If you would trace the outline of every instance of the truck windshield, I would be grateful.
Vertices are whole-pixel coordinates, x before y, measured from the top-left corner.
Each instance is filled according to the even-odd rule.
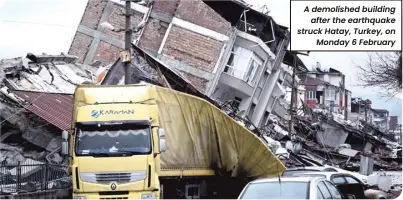
[[[96,124],[98,125],[80,125],[76,133],[76,156],[127,156],[141,154],[147,154],[151,153],[151,143],[150,126],[141,125],[141,126],[132,124],[106,125]]]

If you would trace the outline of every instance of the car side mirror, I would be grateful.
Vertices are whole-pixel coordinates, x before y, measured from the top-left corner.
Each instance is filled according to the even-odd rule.
[[[158,128],[159,142],[159,148],[160,152],[165,152],[167,148],[166,143],[165,134],[165,130],[161,128],[159,130]]]

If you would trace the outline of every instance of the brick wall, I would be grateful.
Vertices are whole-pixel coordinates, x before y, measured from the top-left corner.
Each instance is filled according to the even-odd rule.
[[[167,30],[168,24],[159,20],[155,19],[149,19],[149,20],[146,26],[138,44],[141,49],[147,50],[151,52],[158,52],[160,46]]]
[[[223,46],[222,42],[213,39],[178,27],[173,26],[165,44],[163,52],[164,56],[172,58],[182,62],[187,65],[192,66],[210,72],[212,72],[217,62]],[[153,7],[153,12],[157,13],[161,16],[174,16],[198,25],[229,36],[232,26],[201,0],[155,0]],[[110,8],[107,4],[108,0],[89,0],[82,19],[80,25],[99,31],[116,39],[124,41],[124,32],[117,33],[107,30],[98,30],[98,26],[104,13],[108,13],[107,21],[117,28],[121,28],[125,27],[124,6],[115,3],[111,11],[106,12]],[[139,46],[145,50],[155,53],[158,51],[164,37],[169,24],[161,21],[157,19],[149,18],[139,42]],[[119,54],[122,49],[118,47],[101,40],[95,51],[94,60],[98,60],[102,61],[104,65],[112,63],[118,58]],[[81,33],[76,33],[68,54],[76,55],[80,58],[80,62],[84,61],[87,54],[93,38]],[[205,91],[208,80],[206,80],[184,72],[185,76],[195,85],[201,90]],[[131,19],[134,26],[141,22],[144,14],[135,12]]]
[[[101,61],[105,64],[109,64],[115,62],[116,60],[119,56],[119,54],[122,50],[121,48],[114,46],[105,42],[101,41],[99,44],[94,57],[94,60],[99,60]]]
[[[181,0],[179,4],[176,12],[175,17],[185,20],[198,25],[215,31],[225,35],[229,36],[231,32],[231,24],[223,18],[217,13],[202,1],[200,0]]]
[[[205,92],[208,82],[208,80],[198,77],[184,71],[178,70],[183,76],[193,84],[196,88],[202,92]]]
[[[92,42],[92,37],[79,32],[77,32],[74,38],[70,48],[68,54],[78,56],[79,59],[78,62],[83,63],[88,52],[90,46]]]
[[[153,10],[164,15],[170,16],[174,16],[174,14],[179,4],[180,0],[156,0],[154,1]]]
[[[114,4],[113,9],[107,20],[107,22],[114,26],[116,29],[125,28],[125,18],[124,13],[125,15],[125,9],[122,5],[118,4]],[[124,31],[118,32],[114,32],[106,29],[102,29],[101,32],[106,33],[104,34],[110,35],[117,39],[122,40],[124,40],[125,35]],[[134,27],[140,23],[143,17],[143,14],[138,12],[134,12],[134,15],[131,16],[131,21],[132,27]]]
[[[98,25],[100,19],[108,1],[106,0],[89,0],[86,8],[84,13],[80,24],[88,27],[94,29],[96,29]]]
[[[212,72],[218,59],[220,53],[223,46],[221,42],[210,38],[187,30],[179,27],[172,26],[171,30],[165,44],[163,51],[164,56],[166,56],[183,62],[191,66],[210,72]]]

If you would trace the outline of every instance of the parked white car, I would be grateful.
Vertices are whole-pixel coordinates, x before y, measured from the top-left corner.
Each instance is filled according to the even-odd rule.
[[[237,199],[313,199],[342,199],[342,196],[338,189],[329,181],[324,178],[320,177],[283,177],[278,178],[271,178],[259,179],[251,182],[247,184]]]
[[[314,172],[337,172],[346,173],[354,176],[355,177],[359,178],[362,182],[366,184],[367,182],[368,176],[362,175],[356,172],[353,172],[349,171],[339,168],[327,165],[323,166],[313,166],[301,167],[289,168],[285,171],[283,172],[282,176],[292,176],[292,175],[297,173]]]
[[[386,193],[379,190],[369,189],[366,184],[362,182],[359,178],[353,175],[348,173],[334,172],[303,172],[299,173],[294,173],[293,176],[296,177],[318,177],[325,178],[338,188],[341,193],[348,198],[359,199],[363,199],[367,198],[374,199],[386,199],[387,195]]]

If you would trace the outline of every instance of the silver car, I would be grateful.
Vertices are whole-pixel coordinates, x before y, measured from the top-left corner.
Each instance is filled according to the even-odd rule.
[[[237,199],[342,199],[342,196],[338,189],[329,181],[322,177],[282,177],[278,178],[273,178],[259,179],[251,182],[247,184]]]

